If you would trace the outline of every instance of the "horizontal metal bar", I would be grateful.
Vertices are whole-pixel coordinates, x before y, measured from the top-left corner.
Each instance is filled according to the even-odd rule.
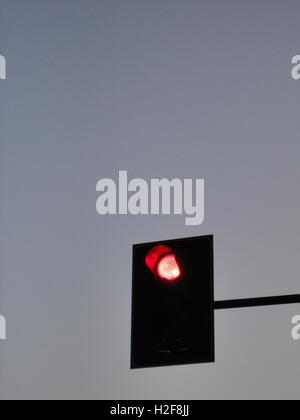
[[[267,306],[279,305],[294,304],[300,303],[300,294],[298,295],[277,296],[271,297],[254,298],[246,299],[233,300],[221,301],[216,301],[214,304],[214,309],[217,310],[231,309],[240,308],[254,307]]]

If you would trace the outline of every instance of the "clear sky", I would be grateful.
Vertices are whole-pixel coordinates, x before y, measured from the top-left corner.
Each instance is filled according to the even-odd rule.
[[[300,83],[291,79],[291,57],[299,53],[299,1],[257,0],[0,0],[0,53],[7,59],[7,80],[0,82],[0,312],[7,317],[8,340],[0,343],[0,398],[102,398],[117,399],[172,398],[298,398],[300,381],[299,344],[291,340],[291,318],[300,311],[298,306],[220,312],[216,314],[216,364],[158,369],[134,372],[129,370],[130,346],[131,246],[135,243],[209,234],[215,234],[215,291],[217,299],[249,297],[300,292],[299,101]],[[185,226],[181,216],[103,217],[96,213],[96,184],[101,177],[117,179],[119,170],[127,170],[130,178],[197,178],[206,180],[206,213],[204,225],[196,227]]]

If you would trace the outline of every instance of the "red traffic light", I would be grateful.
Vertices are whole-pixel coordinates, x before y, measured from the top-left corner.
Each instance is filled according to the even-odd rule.
[[[175,280],[179,278],[181,274],[180,269],[176,260],[176,256],[174,254],[170,254],[165,256],[159,261],[157,269],[157,272],[160,277],[167,280],[171,281]]]
[[[181,275],[181,270],[174,253],[172,249],[164,245],[158,245],[150,250],[146,257],[146,264],[151,271],[158,277],[165,280],[172,281],[177,280]]]
[[[194,238],[178,239],[133,245],[132,297],[131,369],[136,369],[140,368],[214,362],[214,311],[213,288],[213,236],[208,236]]]

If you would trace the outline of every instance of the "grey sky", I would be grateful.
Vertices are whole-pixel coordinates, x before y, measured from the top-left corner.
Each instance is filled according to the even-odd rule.
[[[216,365],[190,366],[133,372],[129,371],[131,270],[131,244],[206,234],[215,234],[215,291],[217,299],[249,297],[300,292],[299,225],[300,198],[299,191],[299,105],[300,83],[291,79],[291,57],[299,52],[299,1],[259,0],[150,0],[0,0],[0,51],[7,59],[7,81],[0,81],[0,313],[7,317],[9,340],[0,343],[0,398],[107,398],[111,399],[184,398],[299,398],[299,343],[291,340],[291,318],[300,311],[299,305],[284,308],[252,309],[216,313]],[[96,182],[102,178],[117,178],[118,170],[128,170],[130,178],[197,178],[206,180],[206,219],[201,227],[184,226],[181,216],[101,217],[96,212]]]

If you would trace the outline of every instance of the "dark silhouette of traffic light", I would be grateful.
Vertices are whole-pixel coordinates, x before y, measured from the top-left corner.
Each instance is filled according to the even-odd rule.
[[[214,362],[214,305],[213,282],[213,236],[208,236],[186,239],[174,240],[138,245],[133,246],[133,275],[131,368],[139,368],[172,365]]]

